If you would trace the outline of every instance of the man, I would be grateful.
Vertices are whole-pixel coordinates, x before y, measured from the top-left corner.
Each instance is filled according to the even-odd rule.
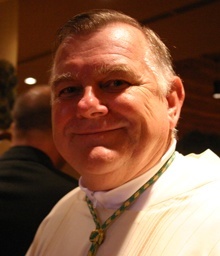
[[[175,131],[184,97],[184,91],[181,79],[174,74],[167,48],[150,29],[141,27],[135,20],[127,16],[111,10],[96,10],[73,17],[59,32],[57,48],[55,54],[51,77],[53,129],[54,138],[61,154],[80,174],[80,186],[61,200],[41,225],[27,255],[79,256],[88,255],[109,256],[164,255],[168,256],[185,255],[220,255],[220,206],[219,199],[214,197],[220,194],[220,181],[219,158],[209,150],[199,157],[194,155],[185,157],[175,151]]]
[[[15,103],[12,116],[13,117],[12,132],[12,147],[4,153],[0,159],[0,239],[1,243],[0,250],[0,255],[4,256],[17,255],[24,255],[28,248],[40,223],[49,212],[58,200],[71,190],[77,186],[77,181],[71,177],[63,173],[56,168],[60,167],[65,162],[56,149],[52,136],[51,117],[50,94],[50,86],[36,86],[31,89],[19,97]]]

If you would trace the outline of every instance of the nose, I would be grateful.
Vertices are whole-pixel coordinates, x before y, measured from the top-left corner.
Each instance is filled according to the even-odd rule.
[[[86,86],[82,97],[78,103],[77,108],[77,116],[80,118],[96,118],[107,114],[108,112],[108,107],[101,103],[100,99],[96,95],[93,90],[92,86]]]

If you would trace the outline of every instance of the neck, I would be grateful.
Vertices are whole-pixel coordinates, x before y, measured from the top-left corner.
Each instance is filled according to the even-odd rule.
[[[52,132],[50,130],[46,131],[34,130],[30,130],[32,131],[18,132],[18,131],[13,133],[12,136],[12,146],[30,146],[38,149],[44,152],[51,160],[56,167],[60,169],[64,162],[64,160],[63,159],[58,152],[54,144],[52,136]]]

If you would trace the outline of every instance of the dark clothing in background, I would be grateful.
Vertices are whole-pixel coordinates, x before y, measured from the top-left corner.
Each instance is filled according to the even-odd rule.
[[[48,156],[41,151],[35,148],[27,146],[15,146],[10,149],[0,157],[0,256],[17,256],[24,255],[33,239],[39,225],[44,218],[50,211],[57,202],[62,197],[77,186],[78,186],[78,181],[64,173],[56,169]]]

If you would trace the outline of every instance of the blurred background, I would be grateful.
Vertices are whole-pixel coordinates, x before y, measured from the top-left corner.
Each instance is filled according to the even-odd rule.
[[[51,64],[51,51],[55,34],[58,28],[71,17],[80,12],[96,8],[109,8],[119,10],[137,19],[157,32],[169,48],[173,57],[175,71],[183,80],[186,92],[186,97],[178,127],[179,144],[178,149],[184,153],[193,152],[199,152],[208,147],[220,155],[220,98],[217,94],[220,86],[220,0],[118,0],[28,0],[0,0],[0,58],[9,61],[15,68],[17,75],[17,84],[16,93],[20,94],[32,86],[25,83],[25,79],[31,77],[36,79],[36,84],[40,85],[48,83],[49,72]]]

